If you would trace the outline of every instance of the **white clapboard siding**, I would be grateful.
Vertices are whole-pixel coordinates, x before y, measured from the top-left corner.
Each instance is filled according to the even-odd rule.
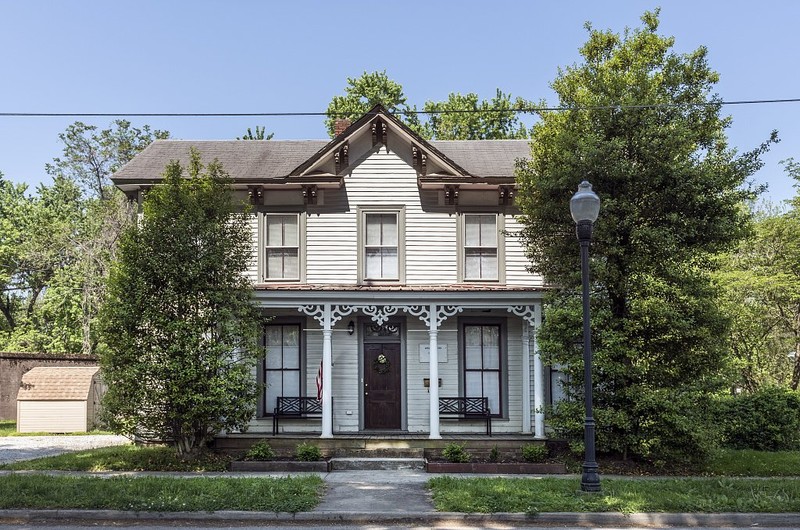
[[[258,272],[259,270],[259,261],[258,257],[260,252],[259,245],[259,225],[257,213],[247,213],[249,230],[252,238],[251,241],[251,255],[246,274],[247,277],[251,282],[256,283],[260,281]]]
[[[454,283],[456,278],[456,219],[448,213],[423,211],[421,193],[418,187],[416,172],[402,158],[382,147],[378,152],[373,152],[355,164],[352,173],[345,177],[347,210],[343,211],[342,204],[334,201],[335,194],[326,194],[325,206],[319,214],[311,214],[307,220],[307,283],[352,284],[357,282],[358,240],[358,208],[389,206],[405,207],[405,267],[407,284]],[[424,192],[429,200],[436,195]]]
[[[506,275],[506,281],[507,285],[534,287],[542,286],[543,282],[541,276],[533,274],[527,271],[529,262],[525,254],[522,242],[519,236],[522,229],[519,219],[515,216],[507,215],[505,217]]]

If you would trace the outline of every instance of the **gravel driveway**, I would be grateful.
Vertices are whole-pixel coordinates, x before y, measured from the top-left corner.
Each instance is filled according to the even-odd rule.
[[[74,436],[22,436],[0,437],[0,464],[60,454],[67,452],[85,450],[99,447],[129,444],[130,440],[122,436],[108,435],[78,435]]]

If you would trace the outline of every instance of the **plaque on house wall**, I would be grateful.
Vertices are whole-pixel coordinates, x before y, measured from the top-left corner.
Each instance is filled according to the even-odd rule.
[[[420,363],[430,363],[430,344],[420,344],[419,349]],[[444,363],[448,362],[447,344],[438,344],[438,359],[439,363]]]

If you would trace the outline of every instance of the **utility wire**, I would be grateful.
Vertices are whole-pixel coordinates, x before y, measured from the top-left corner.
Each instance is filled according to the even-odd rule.
[[[788,99],[771,99],[753,100],[715,101],[687,103],[639,104],[583,106],[558,106],[552,107],[544,106],[519,107],[503,109],[424,110],[396,110],[393,114],[408,115],[429,115],[487,113],[521,113],[554,112],[582,110],[607,110],[696,107],[766,104],[777,104],[796,103],[800,102],[800,98],[790,98]],[[347,116],[353,113],[303,112],[263,112],[241,113],[45,113],[23,112],[0,112],[0,117],[292,117],[315,116]]]

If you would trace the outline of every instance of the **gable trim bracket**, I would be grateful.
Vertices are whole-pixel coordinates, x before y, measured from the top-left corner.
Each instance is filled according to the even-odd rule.
[[[459,187],[458,185],[449,185],[444,187],[444,200],[445,204],[450,206],[454,206],[458,205]]]
[[[421,149],[417,146],[412,144],[412,150],[413,166],[414,168],[420,176],[425,176],[427,172],[427,154]]]

